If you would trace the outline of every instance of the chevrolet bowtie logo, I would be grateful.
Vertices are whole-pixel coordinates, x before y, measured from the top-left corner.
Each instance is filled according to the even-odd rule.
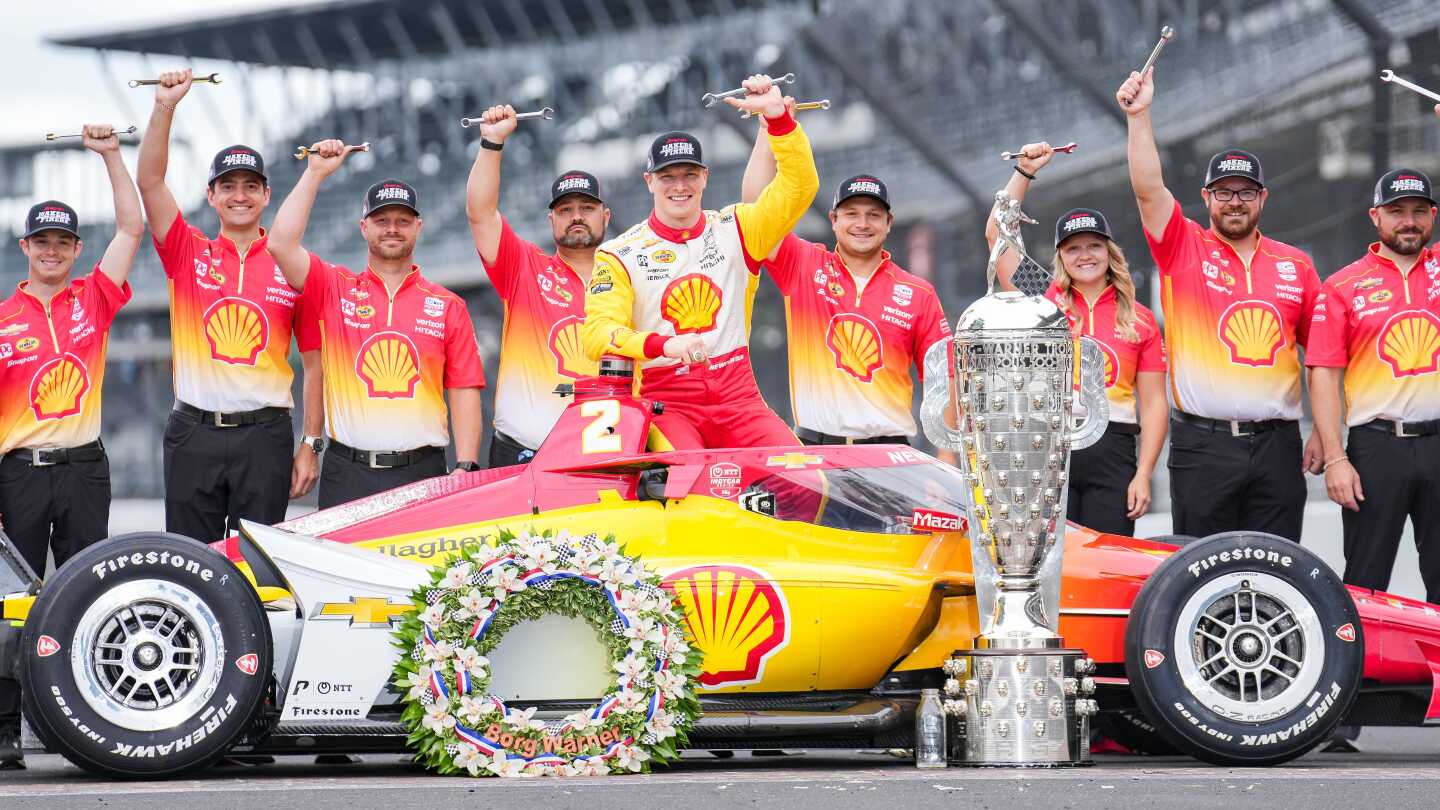
[[[373,597],[351,597],[350,602],[336,603],[324,602],[317,605],[311,616],[312,620],[321,621],[348,620],[351,627],[388,628],[393,621],[414,610],[414,604],[392,602],[385,598]]]
[[[767,466],[772,467],[782,466],[788,469],[802,469],[811,464],[821,464],[824,457],[797,452],[791,452],[783,455],[768,457]]]

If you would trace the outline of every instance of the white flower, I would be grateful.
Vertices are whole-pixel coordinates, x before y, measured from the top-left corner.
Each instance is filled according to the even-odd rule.
[[[415,700],[430,689],[430,678],[434,668],[427,664],[421,666],[415,671],[397,684],[402,688],[408,688],[408,699]]]
[[[609,559],[603,563],[598,574],[599,577],[605,585],[613,589],[618,589],[625,585],[631,585],[635,583],[636,577],[626,562],[622,560]]]
[[[576,766],[580,771],[581,775],[588,776],[602,776],[608,774],[610,771],[609,765],[598,757],[593,757],[577,762]]]
[[[617,693],[618,707],[620,711],[625,712],[635,711],[645,705],[648,700],[646,693],[640,691],[627,688],[623,688]]]
[[[524,776],[543,776],[552,774],[553,770],[551,766],[545,763],[532,762],[524,766]]]
[[[502,777],[516,777],[524,775],[525,760],[519,758],[511,759],[507,758],[506,751],[500,750],[486,764],[486,769]]]
[[[617,770],[628,770],[632,772],[638,772],[642,769],[643,765],[650,757],[648,752],[637,746],[628,746],[622,745],[615,749],[614,764]]]
[[[629,618],[637,617],[643,613],[653,612],[655,604],[653,599],[643,596],[638,592],[632,589],[618,591],[617,600],[618,609]]]
[[[685,677],[677,672],[668,669],[655,674],[656,686],[661,690],[666,699],[678,699],[683,693],[686,683]]]
[[[620,546],[617,542],[611,541],[601,541],[598,545],[603,556],[610,559],[616,558],[621,556],[621,551]]]
[[[577,542],[571,545],[575,550],[575,555],[573,559],[573,564],[576,569],[592,574],[598,573],[602,565],[603,556],[600,551],[583,547]]]
[[[479,654],[478,650],[472,646],[459,651],[456,655],[455,664],[456,672],[465,671],[475,678],[483,678],[486,674],[486,669],[489,663],[488,658]]]
[[[496,572],[492,580],[494,587],[494,598],[498,601],[503,601],[507,593],[525,590],[527,586],[520,580],[520,572],[510,566],[501,566]]]
[[[435,644],[424,644],[424,652],[427,660],[433,662],[438,668],[442,667],[448,658],[454,654],[455,648],[455,643],[444,640],[438,640]]]
[[[511,709],[506,716],[507,723],[517,730],[528,728],[532,730],[544,731],[546,727],[544,721],[532,719],[539,708],[534,706],[527,709]]]
[[[469,695],[461,696],[460,702],[459,713],[468,725],[474,726],[480,724],[483,716],[493,709],[493,705]]]
[[[662,645],[663,649],[669,654],[681,653],[688,652],[690,649],[684,638],[682,633],[674,631],[668,631],[664,633]]]
[[[621,674],[617,683],[623,688],[635,685],[642,685],[649,679],[649,672],[644,659],[636,656],[632,653],[613,665],[613,669]]]
[[[480,619],[482,614],[488,614],[488,610],[494,600],[486,596],[478,588],[471,588],[466,594],[459,599],[460,606],[459,613]]]
[[[553,574],[557,568],[557,553],[550,544],[546,543],[535,547],[533,551],[525,556],[524,561],[525,567],[529,570],[539,569],[546,574]]]
[[[594,726],[600,725],[602,721],[598,719],[592,719],[589,712],[583,711],[567,716],[565,719],[572,729],[578,731],[583,731]]]
[[[422,726],[435,734],[443,734],[446,730],[454,728],[455,718],[449,714],[448,706],[438,702],[431,705],[422,719]]]
[[[437,629],[444,623],[445,617],[445,610],[443,602],[439,602],[426,608],[420,615],[420,619],[424,624],[432,629]]]
[[[521,557],[526,557],[530,556],[539,548],[545,545],[549,545],[549,541],[541,535],[535,535],[528,533],[514,537],[512,541],[515,549]]]
[[[662,740],[675,735],[677,731],[674,725],[674,718],[670,713],[663,711],[658,711],[645,726],[645,730],[655,735],[657,739]]]
[[[453,759],[454,764],[458,767],[466,769],[471,776],[477,776],[484,765],[487,761],[487,757],[478,750],[475,746],[467,744],[461,744]]]
[[[630,649],[636,652],[640,652],[646,643],[659,644],[663,638],[661,632],[653,619],[646,618],[632,621],[624,632],[625,637],[630,639]]]
[[[457,590],[465,587],[469,584],[468,579],[472,572],[472,567],[470,563],[464,562],[451,567],[447,571],[441,583],[446,587],[453,590]]]

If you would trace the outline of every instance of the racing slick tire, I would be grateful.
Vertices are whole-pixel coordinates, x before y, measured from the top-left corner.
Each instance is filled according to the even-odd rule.
[[[1310,551],[1275,535],[1228,531],[1185,546],[1161,564],[1148,579],[1131,608],[1125,636],[1126,672],[1137,702],[1147,719],[1185,753],[1217,765],[1251,766],[1275,764],[1298,757],[1326,740],[1354,701],[1363,671],[1364,643],[1356,606],[1334,572]]]
[[[80,552],[45,582],[24,624],[22,683],[24,713],[38,735],[56,747],[70,762],[97,775],[129,779],[170,777],[203,768],[218,760],[241,733],[249,729],[267,691],[272,659],[270,632],[260,601],[244,576],[226,559],[201,543],[169,533],[138,533],[103,541]]]

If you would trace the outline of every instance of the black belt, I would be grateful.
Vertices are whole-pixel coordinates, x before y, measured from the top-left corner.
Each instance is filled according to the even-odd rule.
[[[175,411],[198,419],[201,423],[220,428],[225,428],[265,423],[290,416],[290,409],[278,407],[266,407],[251,411],[226,413],[202,410],[186,403],[177,401],[174,406]]]
[[[795,427],[795,434],[803,441],[826,445],[885,444],[908,444],[908,437],[903,435],[860,438],[855,438],[822,433],[801,427]]]
[[[1141,432],[1140,425],[1133,423],[1115,422],[1111,421],[1107,426],[1106,432],[1124,435],[1137,435]]]
[[[348,459],[364,463],[372,469],[385,469],[409,466],[424,460],[438,453],[443,453],[443,447],[429,446],[403,451],[369,451],[356,449],[332,439],[329,443],[327,453],[336,454]]]
[[[93,442],[72,448],[18,448],[5,454],[4,458],[18,460],[36,467],[71,463],[101,461],[107,456],[99,439]]]
[[[1172,409],[1171,416],[1173,420],[1216,432],[1225,432],[1237,438],[1278,429],[1297,424],[1295,421],[1282,419],[1254,420],[1217,420]]]
[[[1410,422],[1396,421],[1385,419],[1376,419],[1369,422],[1354,426],[1383,432],[1399,437],[1410,438],[1440,434],[1440,419]]]

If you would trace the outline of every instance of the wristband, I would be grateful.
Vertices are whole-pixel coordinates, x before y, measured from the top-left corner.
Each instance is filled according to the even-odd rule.
[[[504,147],[503,143],[496,143],[482,137],[480,140],[480,144],[482,148],[493,151],[502,151]]]
[[[176,107],[164,103],[158,99],[155,99],[155,103],[164,108],[172,112],[172,113],[176,111]]]
[[[1321,472],[1327,472],[1334,465],[1343,462],[1348,462],[1348,456],[1343,454],[1330,460],[1325,461]]]
[[[1036,175],[1033,174],[1026,171],[1017,164],[1013,167],[1016,172],[1032,181],[1036,179]]]

